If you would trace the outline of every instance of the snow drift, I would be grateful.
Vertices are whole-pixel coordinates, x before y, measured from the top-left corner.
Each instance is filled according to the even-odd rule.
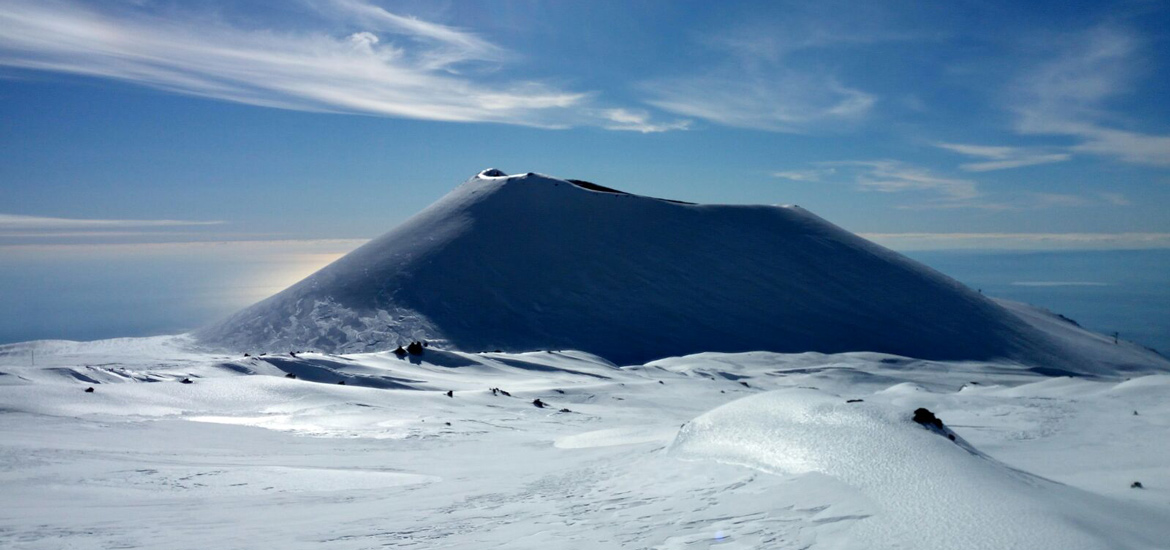
[[[1056,549],[1159,548],[1162,516],[1013,469],[977,451],[959,437],[954,441],[912,422],[909,410],[898,411],[889,406],[865,402],[847,403],[846,399],[813,389],[791,388],[750,396],[717,408],[684,425],[668,451],[679,459],[709,460],[746,466],[781,475],[821,474],[830,476],[857,490],[866,513],[849,534],[847,547],[949,549],[1051,548]]]
[[[627,194],[593,184],[532,174],[508,176],[497,170],[486,170],[399,226],[286,290],[194,334],[202,342],[215,348],[257,352],[311,349],[333,352],[379,351],[423,339],[443,347],[467,351],[565,349],[583,350],[625,364],[704,351],[846,352],[872,351],[937,360],[1004,358],[1086,373],[1102,367],[1065,351],[1046,330],[943,275],[794,206],[697,205]],[[1098,354],[1123,368],[1159,362],[1152,354],[1130,350]]]

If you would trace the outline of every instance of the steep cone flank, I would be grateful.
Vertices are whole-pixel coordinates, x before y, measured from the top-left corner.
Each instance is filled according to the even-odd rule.
[[[496,350],[576,349],[594,353],[621,364],[702,351],[875,351],[931,359],[1010,358],[1033,363],[1069,363],[1048,334],[1021,317],[939,273],[845,231],[798,207],[695,205],[638,196],[534,174],[507,176],[496,170],[481,173],[408,221],[286,290],[195,334],[207,344],[236,350],[279,351],[308,348],[336,352],[387,350],[420,339],[464,351]]]

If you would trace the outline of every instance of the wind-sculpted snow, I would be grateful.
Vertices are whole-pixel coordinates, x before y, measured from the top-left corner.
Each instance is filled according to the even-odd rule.
[[[624,365],[705,351],[847,352],[874,351],[928,359],[974,359],[1005,358],[1089,373],[1110,370],[1054,345],[1051,337],[1001,306],[945,276],[839,228],[798,207],[693,205],[621,193],[596,191],[572,182],[535,174],[508,176],[486,170],[408,221],[284,291],[194,335],[209,347],[244,352],[284,352],[301,349],[348,353],[387,350],[419,339],[462,351],[570,349],[586,351]],[[1133,366],[1156,360],[1149,353],[1123,363]]]
[[[1151,517],[1115,502],[1007,467],[970,447],[961,437],[954,441],[912,422],[909,411],[865,402],[848,403],[842,398],[813,389],[793,388],[747,397],[712,410],[684,425],[669,450],[675,456],[743,465],[780,475],[826,474],[852,487],[872,503],[872,517],[858,522],[850,535],[851,547],[944,549],[1060,549],[1157,548],[1161,543],[1157,516]]]
[[[1052,377],[1010,363],[938,362],[865,352],[841,354],[707,353],[623,367],[584,352],[470,353],[426,348],[421,355],[288,353],[247,356],[192,352],[184,338],[165,337],[84,343],[49,341],[0,346],[0,548],[18,550],[54,548],[251,548],[257,545],[292,549],[441,548],[575,548],[863,550],[901,544],[900,548],[1163,548],[1170,535],[1170,435],[1167,375],[1119,379]],[[908,421],[919,406],[935,411],[951,430],[940,434]],[[1060,485],[1001,465],[975,450],[1067,485]]]

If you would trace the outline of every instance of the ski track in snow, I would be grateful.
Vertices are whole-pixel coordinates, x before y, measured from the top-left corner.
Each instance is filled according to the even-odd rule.
[[[192,352],[182,336],[86,343],[43,342],[0,347],[0,547],[18,549],[95,548],[646,548],[679,549],[802,548],[1002,548],[1028,540],[1028,548],[1157,548],[1170,538],[1170,402],[1170,375],[1153,373],[1127,380],[1045,377],[1012,364],[922,361],[872,353],[835,354],[707,353],[621,368],[583,352],[473,354],[428,350],[420,357],[399,358],[390,353],[339,356],[308,354],[245,358]],[[906,420],[916,407],[928,407],[976,451],[970,452]],[[37,367],[27,365],[29,346],[37,347]]]

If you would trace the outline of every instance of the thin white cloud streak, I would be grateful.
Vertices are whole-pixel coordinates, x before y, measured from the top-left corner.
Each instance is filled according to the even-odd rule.
[[[947,143],[936,143],[934,146],[968,156],[987,159],[986,161],[961,164],[960,169],[973,172],[981,172],[1016,168],[1044,164],[1063,162],[1071,159],[1071,155],[1066,153],[1048,153],[1035,151],[1025,148],[1002,146],[993,146]]]
[[[1128,201],[1123,195],[1115,193],[1099,193],[1091,196],[1057,193],[1046,193],[1023,191],[1008,193],[996,193],[990,197],[981,191],[977,181],[941,175],[927,168],[896,160],[885,159],[881,160],[819,162],[816,168],[772,172],[773,177],[805,183],[828,183],[832,176],[839,176],[838,183],[851,183],[863,191],[873,191],[891,194],[914,194],[928,197],[922,201],[899,205],[894,208],[905,210],[944,210],[973,209],[993,211],[1015,211],[1090,206],[1106,203],[1118,206],[1128,205]],[[983,149],[1001,149],[983,146],[969,146],[977,148],[982,154],[999,154],[1002,152]]]
[[[691,125],[691,120],[678,120],[667,123],[657,123],[652,121],[650,114],[644,111],[623,109],[608,109],[601,111],[601,117],[610,122],[603,124],[604,128],[612,130],[633,131],[644,133],[655,133],[679,130],[687,130]]]
[[[663,110],[728,126],[779,132],[802,133],[817,127],[837,127],[860,121],[876,103],[876,96],[841,85],[833,79],[818,77],[777,69],[776,73],[765,76],[736,75],[723,77],[708,76],[667,79],[644,83],[641,88],[648,96],[647,103]]]
[[[1038,66],[1029,68],[1028,73],[1017,84],[1016,103],[1013,107],[1018,116],[1016,128],[1020,133],[1069,136],[1080,139],[1082,143],[1069,147],[1071,151],[1110,157],[1129,163],[1158,166],[1170,166],[1170,136],[1119,129],[1105,122],[1111,117],[1104,105],[1107,100],[1131,91],[1142,42],[1135,33],[1112,26],[1102,26],[1070,38],[1062,51]]]
[[[1170,248],[1170,233],[860,233],[862,237],[896,250],[998,249],[1011,250],[1092,250],[1115,249],[1161,249]]]
[[[795,170],[779,171],[773,172],[771,176],[783,179],[800,182],[820,182],[825,177],[836,173],[836,169],[830,168],[825,168],[821,169]]]
[[[704,33],[697,41],[712,50],[720,58],[708,67],[696,67],[684,75],[650,79],[640,84],[646,103],[666,111],[727,126],[790,133],[803,133],[848,128],[864,120],[878,101],[877,96],[844,83],[839,76],[827,71],[803,69],[793,60],[794,56],[835,47],[869,45],[881,42],[912,40],[920,37],[869,26],[866,21],[845,21],[838,17],[828,17],[815,6],[803,10],[796,8],[782,21],[750,22],[747,26]]]
[[[220,225],[223,221],[151,220],[115,219],[80,219],[47,217],[7,214],[0,214],[0,231],[41,231],[87,229],[95,230],[129,228],[153,228]]]
[[[6,259],[62,259],[79,258],[176,257],[187,258],[200,255],[229,256],[240,258],[310,255],[337,256],[347,253],[366,243],[368,239],[279,239],[273,240],[198,241],[143,243],[83,243],[21,244],[0,244],[0,251]]]
[[[942,195],[948,204],[957,201],[966,201],[980,196],[977,183],[971,180],[945,177],[936,174],[928,169],[899,161],[889,159],[869,161],[844,161],[824,163],[822,164],[856,169],[855,183],[862,189],[890,193],[897,193],[911,191],[925,191]]]
[[[399,16],[363,2],[349,0],[330,2],[332,8],[357,15],[377,29],[406,36],[409,47],[383,43],[383,38],[370,31],[339,37],[318,33],[247,30],[208,20],[163,19],[135,12],[101,13],[71,2],[11,0],[0,5],[0,65],[120,80],[185,94],[261,106],[310,111],[362,114],[457,122],[496,122],[556,128],[575,116],[565,110],[583,104],[589,94],[566,92],[531,80],[492,84],[451,74],[449,67],[458,63],[500,59],[502,51],[478,37],[451,28]]]

